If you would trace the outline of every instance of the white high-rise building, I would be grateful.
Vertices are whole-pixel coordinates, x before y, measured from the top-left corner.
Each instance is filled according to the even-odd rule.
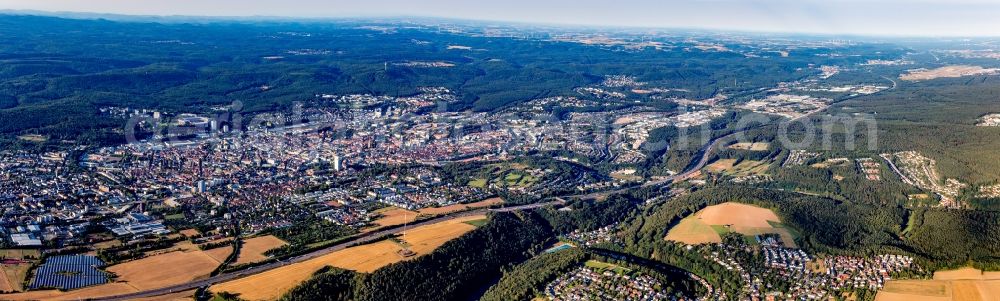
[[[343,168],[343,163],[342,158],[338,155],[340,154],[335,154],[333,158],[333,167],[335,171],[341,171]]]

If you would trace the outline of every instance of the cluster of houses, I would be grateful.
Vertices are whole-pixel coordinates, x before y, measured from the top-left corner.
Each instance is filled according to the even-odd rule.
[[[868,180],[875,181],[881,181],[881,164],[877,161],[871,158],[860,158],[856,160],[862,172]]]
[[[845,287],[866,288],[874,290],[883,287],[886,281],[891,279],[891,274],[915,268],[914,262],[912,257],[900,255],[878,255],[869,258],[865,258],[849,256],[832,256],[823,259],[823,264],[826,268],[826,276],[833,277],[834,281],[831,287],[836,289]]]
[[[862,289],[871,290],[878,290],[898,272],[919,270],[912,257],[900,255],[879,255],[867,257],[851,256],[814,256],[800,249],[786,248],[772,235],[757,236],[757,244],[752,245],[742,241],[702,246],[695,251],[703,253],[705,258],[731,272],[739,275],[742,283],[741,295],[752,300],[827,300],[846,290]],[[688,250],[696,249],[696,246],[689,246]],[[775,285],[781,281],[786,285]],[[748,260],[760,262],[746,262]]]
[[[576,269],[564,275],[549,283],[544,290],[547,300],[605,300],[609,301],[626,300],[648,301],[657,300],[673,300],[673,297],[662,292],[661,288],[662,282],[650,276],[635,273],[631,275],[612,271],[592,268],[584,266]]]
[[[577,229],[570,233],[563,236],[564,238],[577,244],[588,247],[604,243],[613,242],[616,240],[614,235],[616,231],[618,223],[613,224],[591,231],[584,232]]]

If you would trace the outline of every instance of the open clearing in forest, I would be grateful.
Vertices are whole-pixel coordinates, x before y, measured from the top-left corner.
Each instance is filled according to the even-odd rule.
[[[685,218],[677,225],[670,229],[665,239],[688,244],[716,243],[721,241],[721,234],[727,232],[734,232],[746,235],[756,235],[770,233],[779,234],[786,246],[796,247],[793,235],[781,225],[781,221],[775,213],[769,209],[733,202],[728,202],[721,204],[707,207]]]
[[[740,150],[761,151],[765,151],[769,149],[770,144],[765,142],[742,142],[740,143],[736,143],[728,146],[728,148],[733,149]]]
[[[720,173],[729,170],[733,168],[737,161],[736,159],[721,159],[712,163],[704,168],[710,172],[716,173]]]
[[[297,285],[310,278],[314,272],[325,266],[331,266],[363,272],[371,272],[386,265],[427,254],[449,241],[477,228],[465,222],[483,219],[484,215],[458,218],[430,225],[421,226],[408,231],[398,239],[417,255],[403,258],[398,252],[404,248],[398,243],[388,240],[352,247],[302,262],[274,269],[258,274],[212,286],[210,290],[214,292],[223,292],[238,293],[241,298],[248,300],[275,300]]]

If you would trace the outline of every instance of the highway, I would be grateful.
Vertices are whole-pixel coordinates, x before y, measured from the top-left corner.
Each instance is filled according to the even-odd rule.
[[[706,145],[700,150],[701,156],[696,164],[684,172],[656,180],[648,181],[637,187],[649,187],[661,185],[667,183],[685,179],[693,175],[706,166],[714,150],[718,147],[721,142],[742,132],[737,132],[716,138]],[[597,199],[601,199],[615,193],[619,193],[627,190],[637,188],[636,186],[629,186],[614,190],[597,192],[587,194],[568,196],[564,198],[571,199],[592,200]]]
[[[362,234],[355,239],[302,255],[284,260],[234,272],[222,274],[203,279],[162,288],[138,292],[120,295],[95,298],[90,300],[127,300],[150,297],[196,289],[260,273],[277,268],[302,262],[342,250],[354,245],[376,241],[390,234],[396,234],[403,231],[402,227],[388,229]],[[562,199],[556,198],[556,200],[534,204],[488,209],[479,209],[451,214],[410,224],[409,228],[438,223],[462,217],[485,214],[489,212],[507,212],[537,208],[565,203]]]

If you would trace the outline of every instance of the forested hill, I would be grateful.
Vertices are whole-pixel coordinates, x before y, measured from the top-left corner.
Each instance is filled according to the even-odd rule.
[[[8,139],[17,134],[37,134],[84,143],[120,143],[123,121],[97,115],[99,108],[113,106],[181,113],[205,113],[212,107],[242,101],[246,112],[285,110],[294,102],[314,99],[317,94],[342,94],[363,93],[394,96],[415,94],[418,87],[439,86],[456,91],[460,98],[447,109],[488,111],[535,98],[558,95],[576,95],[572,89],[600,81],[608,74],[629,74],[651,82],[664,82],[696,99],[712,97],[738,80],[740,89],[750,90],[800,78],[811,73],[806,66],[855,62],[866,57],[819,57],[803,49],[803,55],[783,58],[780,64],[764,59],[750,59],[738,53],[690,50],[682,39],[674,41],[671,48],[625,49],[555,41],[449,33],[437,27],[402,22],[343,20],[319,22],[243,22],[219,20],[195,23],[157,23],[133,17],[127,22],[0,14],[0,120],[0,134]],[[406,64],[410,62],[440,62],[446,65],[435,67]]]
[[[924,267],[934,269],[970,263],[985,267],[997,267],[1000,254],[1000,227],[995,222],[1000,216],[997,212],[937,209],[910,209],[840,201],[809,195],[765,189],[718,187],[699,191],[650,209],[632,224],[631,228],[624,232],[634,235],[627,238],[629,249],[637,254],[671,254],[659,248],[670,248],[664,238],[668,230],[683,218],[707,206],[727,202],[741,202],[774,209],[784,222],[793,227],[801,234],[799,245],[812,252],[822,253],[868,255],[889,253],[913,255],[920,258]],[[670,264],[685,266],[667,259]]]

